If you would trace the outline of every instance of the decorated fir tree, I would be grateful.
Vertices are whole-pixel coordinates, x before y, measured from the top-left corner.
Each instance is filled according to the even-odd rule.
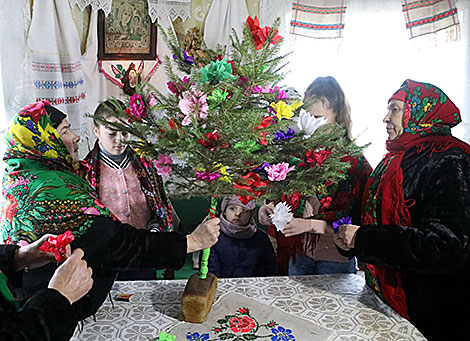
[[[198,56],[193,56],[183,49],[172,32],[163,33],[165,40],[174,56],[165,56],[165,69],[170,80],[168,84],[169,94],[164,94],[148,83],[139,85],[135,94],[129,98],[126,113],[115,113],[123,122],[112,124],[119,129],[131,133],[137,138],[132,144],[138,152],[151,156],[161,175],[168,176],[172,196],[213,196],[211,215],[215,214],[216,197],[236,193],[244,204],[252,199],[267,199],[290,202],[315,195],[320,200],[330,197],[335,193],[338,183],[345,178],[350,164],[341,160],[346,155],[357,155],[361,150],[347,139],[344,129],[334,123],[326,125],[303,110],[303,104],[300,99],[291,97],[279,85],[283,78],[282,70],[285,65],[285,56],[280,56],[279,51],[282,40],[277,31],[279,20],[272,27],[260,27],[257,18],[248,17],[242,38],[233,33],[231,39],[231,56],[207,49],[203,44],[196,48]],[[177,75],[176,69],[185,76]]]

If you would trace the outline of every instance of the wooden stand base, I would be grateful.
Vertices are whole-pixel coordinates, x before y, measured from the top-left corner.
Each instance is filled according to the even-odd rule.
[[[217,287],[217,277],[211,273],[208,273],[206,279],[199,278],[199,274],[192,274],[186,285],[182,299],[182,308],[184,319],[185,321],[193,323],[201,323],[205,321],[214,301]]]

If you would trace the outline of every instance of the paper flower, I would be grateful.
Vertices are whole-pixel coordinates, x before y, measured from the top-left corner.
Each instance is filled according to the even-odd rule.
[[[247,141],[243,141],[237,142],[234,146],[234,148],[239,149],[246,150],[246,151],[251,153],[252,152],[259,150],[260,148],[259,144],[255,141],[253,140],[249,140]]]
[[[285,180],[287,173],[295,169],[295,166],[289,167],[289,164],[285,162],[277,164],[264,168],[268,174],[268,179],[271,181],[280,181]]]
[[[208,183],[218,178],[220,178],[221,174],[218,172],[213,173],[207,170],[201,171],[196,170],[196,180],[208,182]]]
[[[55,258],[58,262],[62,262],[67,259],[66,254],[66,246],[71,243],[74,239],[73,233],[69,230],[64,233],[56,237],[49,237],[47,241],[46,241],[40,246],[40,250],[46,252],[54,253]]]
[[[279,130],[279,131],[274,133],[274,137],[279,141],[285,140],[294,137],[295,133],[294,130],[289,128],[286,132],[281,131],[283,130]]]
[[[229,97],[229,93],[226,90],[222,89],[217,89],[213,91],[212,91],[211,95],[207,97],[207,100],[212,103],[210,104],[218,105],[224,101],[225,101],[225,99]]]
[[[301,109],[299,117],[292,119],[297,122],[295,127],[293,127],[296,132],[304,132],[304,138],[307,139],[321,126],[327,123],[326,119],[324,117],[318,118],[318,119],[311,115],[303,109]]]
[[[303,105],[303,103],[299,101],[295,101],[291,104],[290,105],[288,104],[284,101],[279,101],[276,103],[271,103],[270,107],[276,112],[277,119],[280,120],[283,118],[287,119],[291,119],[294,115],[294,110],[295,110],[302,105]]]
[[[306,161],[307,166],[313,166],[317,165],[320,166],[328,157],[331,153],[331,149],[322,149],[321,147],[316,149],[314,148],[310,150],[305,152],[306,158],[305,163]]]
[[[214,168],[219,174],[220,172],[220,180],[230,183],[232,182],[231,177],[233,176],[227,172],[227,167],[220,163],[216,163],[214,164]]]
[[[179,102],[179,107],[181,111],[185,116],[181,124],[184,126],[191,124],[194,117],[198,117],[201,119],[206,119],[208,110],[207,97],[208,96],[197,90],[193,92],[186,92],[183,97]]]
[[[148,98],[148,104],[150,108],[151,108],[157,104],[158,102],[154,95],[151,94]]]
[[[263,119],[258,126],[257,126],[254,128],[260,130],[265,128],[269,126],[273,123],[273,120],[274,116],[267,116],[263,118]]]
[[[335,233],[339,232],[339,227],[343,225],[347,225],[352,224],[352,220],[351,217],[347,216],[348,217],[344,217],[332,223],[333,229]]]
[[[133,118],[141,121],[144,116],[145,118],[147,109],[141,95],[136,93],[132,96],[131,96],[129,100],[130,114]]]
[[[256,15],[254,19],[249,16],[246,21],[247,24],[251,32],[256,49],[259,50],[262,48],[271,30],[272,29],[268,26],[261,28],[257,17]],[[279,35],[277,29],[275,34],[270,42],[272,44],[276,44],[282,37]]]
[[[238,189],[247,190],[259,196],[260,195],[262,194],[262,191],[257,189],[261,187],[266,187],[268,183],[268,181],[261,181],[261,179],[259,175],[253,172],[250,172],[246,175],[242,176],[243,182],[237,182],[232,186]]]
[[[158,341],[175,341],[176,339],[176,335],[174,335],[166,334],[165,332],[161,331]]]
[[[166,177],[168,177],[172,169],[172,157],[166,154],[162,154],[164,155],[160,155],[158,161],[154,160],[154,164],[157,170],[157,173]]]
[[[293,218],[293,214],[290,207],[287,203],[283,202],[279,202],[274,208],[273,212],[270,216],[271,220],[278,231],[282,231],[285,227]]]
[[[228,79],[232,79],[236,78],[232,74],[233,70],[231,64],[227,62],[225,57],[221,60],[213,61],[200,70],[201,74],[201,82],[203,83],[207,82],[216,83]]]
[[[291,208],[293,210],[297,209],[300,205],[300,201],[302,197],[302,196],[297,190],[296,192],[288,195],[282,195],[281,198],[282,201],[287,203]]]
[[[194,57],[190,56],[186,51],[183,51],[183,60],[186,64],[190,65],[194,64]],[[175,54],[173,54],[173,59],[178,63],[180,63],[179,57]]]

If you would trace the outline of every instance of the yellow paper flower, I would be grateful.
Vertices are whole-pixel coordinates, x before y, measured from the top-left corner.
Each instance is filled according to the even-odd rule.
[[[215,170],[220,172],[220,180],[230,183],[232,182],[231,179],[232,175],[228,174],[226,170],[226,166],[220,163],[216,163],[215,162],[214,167]]]
[[[279,121],[283,118],[288,119],[292,119],[295,110],[303,104],[301,101],[295,101],[291,104],[289,105],[285,102],[284,101],[280,101],[276,103],[271,103],[271,108],[276,111],[276,115]]]

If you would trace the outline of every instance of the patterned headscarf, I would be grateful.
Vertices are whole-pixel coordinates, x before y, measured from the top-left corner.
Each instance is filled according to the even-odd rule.
[[[415,153],[426,153],[430,155],[456,147],[470,154],[470,146],[456,138],[451,136],[451,128],[461,122],[459,110],[443,91],[433,85],[410,80],[406,80],[390,99],[396,99],[405,102],[405,111],[403,117],[403,133],[395,139],[386,142],[388,152],[370,176],[365,189],[362,221],[363,225],[375,225],[373,224],[411,226],[411,219],[408,207],[403,194],[403,173],[400,165],[406,152],[416,147]],[[398,312],[403,316],[408,318],[404,294],[401,285],[402,274],[392,269],[368,265],[367,270],[368,284],[373,288]]]
[[[94,215],[112,216],[110,212],[98,201],[92,189],[87,182],[74,174],[72,157],[54,127],[45,109],[46,102],[37,102],[23,108],[13,119],[5,137],[6,151],[4,158],[6,169],[3,179],[3,195],[7,199],[2,208],[0,223],[0,239],[5,243],[18,243],[21,239],[31,243],[44,234],[49,233],[59,234],[71,229],[75,236],[80,236],[92,225]]]

